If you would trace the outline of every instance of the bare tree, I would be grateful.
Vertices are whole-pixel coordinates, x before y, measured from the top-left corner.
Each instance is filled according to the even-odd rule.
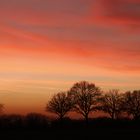
[[[61,93],[58,93],[52,97],[52,98],[49,102],[46,107],[46,111],[49,111],[58,115],[59,119],[62,121],[64,117],[72,108],[72,103],[70,98],[68,98],[70,97],[66,95],[68,94],[64,92],[59,92]]]
[[[111,90],[100,98],[100,103],[99,110],[105,111],[104,112],[109,114],[112,119],[114,119],[118,118],[118,117],[122,111],[122,105],[123,101],[121,100],[123,100],[122,95],[119,94],[119,90],[115,89]]]
[[[95,84],[87,82],[88,81],[81,81],[83,82],[75,83],[71,89],[70,88],[69,94],[73,99],[75,104],[74,105],[74,111],[77,111],[75,112],[82,114],[85,119],[86,123],[88,123],[89,118],[89,114],[93,111],[95,110],[95,106],[97,103],[97,97],[100,96],[100,90],[99,88],[95,86]]]
[[[138,119],[140,119],[140,90],[136,90],[132,92],[129,91],[125,93],[124,98],[124,110],[129,114],[127,115],[132,115],[135,120]]]

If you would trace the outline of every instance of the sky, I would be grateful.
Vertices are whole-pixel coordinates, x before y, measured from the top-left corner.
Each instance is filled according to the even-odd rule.
[[[0,103],[5,104],[5,113],[13,113],[44,112],[45,105],[52,95],[58,92],[67,90],[76,82],[84,80],[95,83],[98,86],[103,90],[118,89],[123,92],[124,91],[138,89],[140,88],[140,0],[0,0]]]

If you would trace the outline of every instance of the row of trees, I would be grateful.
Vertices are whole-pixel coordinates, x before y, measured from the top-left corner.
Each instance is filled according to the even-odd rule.
[[[133,92],[119,93],[119,90],[110,90],[109,92],[105,93],[98,87],[95,84],[84,81],[76,83],[75,83],[71,89],[67,92],[61,92],[54,95],[51,99],[46,106],[46,111],[49,111],[58,115],[59,119],[62,121],[65,116],[71,111],[75,111],[80,114],[84,117],[87,123],[88,123],[89,118],[89,114],[95,111],[102,111],[108,114],[109,114],[112,119],[116,119],[122,116],[128,115],[129,116],[133,117],[133,119],[139,119],[140,117],[140,90],[134,91]]]

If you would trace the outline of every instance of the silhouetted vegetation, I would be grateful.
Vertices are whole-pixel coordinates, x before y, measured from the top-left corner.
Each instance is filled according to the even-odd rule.
[[[119,94],[119,90],[113,89],[115,90],[111,90],[100,98],[100,104],[99,108],[98,106],[99,110],[105,111],[104,112],[109,114],[112,119],[116,119],[119,118],[120,115],[122,111],[123,102],[123,98],[122,94]]]
[[[25,126],[26,126],[31,129],[38,129],[41,128],[39,129],[43,128],[42,129],[47,127],[49,122],[46,116],[38,113],[31,113],[27,114],[27,116],[25,118]]]
[[[119,119],[113,120],[109,118],[103,118],[89,119],[88,127],[85,126],[85,121],[81,120],[72,120],[69,118],[64,118],[63,121],[63,125],[59,125],[59,120],[50,120],[45,116],[44,116],[37,114],[32,114],[32,113],[25,116],[17,115],[4,115],[0,117],[0,130],[1,138],[4,139],[18,139],[22,140],[27,139],[45,139],[43,138],[48,139],[48,138],[53,139],[86,139],[90,138],[91,139],[97,137],[98,139],[101,138],[108,138],[108,139],[112,137],[112,135],[119,136],[117,137],[122,138],[122,136],[125,136],[125,138],[132,136],[133,136],[133,138],[140,135],[140,122],[139,120],[135,121],[130,119]]]
[[[140,119],[140,90],[136,90],[138,91],[134,90],[136,91],[130,92],[130,91],[125,93],[124,96],[124,111],[125,111],[129,114],[127,115],[132,115],[132,116],[135,120]]]
[[[21,129],[34,129],[38,130],[42,129],[46,130],[45,129],[66,128],[71,128],[75,129],[79,128],[84,129],[85,125],[84,120],[80,119],[78,120],[72,119],[67,117],[63,119],[64,125],[62,126],[59,125],[59,120],[54,120],[50,119],[46,116],[41,114],[35,113],[31,113],[29,114],[25,115],[27,116],[13,114],[9,115],[2,115],[0,118],[0,129]],[[103,129],[110,129],[114,128],[118,129],[118,128],[122,129],[125,127],[131,128],[132,125],[134,129],[139,128],[138,130],[140,131],[140,120],[132,120],[128,118],[119,119],[113,120],[111,118],[105,117],[101,117],[99,118],[89,119],[89,128],[94,128],[98,130]]]
[[[85,138],[105,135],[110,136],[110,134],[123,135],[127,136],[132,134],[134,139],[134,135],[140,135],[140,90],[136,90],[132,92],[129,91],[121,94],[118,90],[111,90],[106,93],[101,92],[100,88],[95,86],[95,84],[84,81],[73,84],[71,89],[67,92],[61,92],[54,95],[46,105],[46,110],[57,115],[59,119],[54,120],[49,118],[45,115],[37,113],[30,113],[24,116],[16,114],[5,115],[3,111],[4,107],[1,103],[0,106],[0,129],[5,139],[5,133],[7,132],[12,134],[16,132],[24,134],[31,137],[30,139],[33,137],[39,139],[43,136],[57,139],[59,137],[66,139],[71,139],[76,136],[80,139],[84,139]],[[106,117],[100,117],[92,119],[89,119],[89,114],[94,111],[101,111],[109,115]],[[69,118],[67,114],[71,111],[74,111],[80,114],[84,117],[84,122],[82,119],[76,120]],[[63,121],[63,125],[58,125]],[[65,133],[66,137],[63,137]],[[86,119],[86,124],[84,123]]]
[[[4,109],[4,105],[2,104],[0,104],[0,116],[2,114]]]
[[[94,111],[95,111],[96,108],[95,107],[97,103],[97,98],[101,95],[100,90],[100,89],[93,84],[91,83],[85,82],[87,81],[83,81],[78,83],[77,83],[73,85],[74,86],[70,89],[69,93],[69,97],[70,95],[74,101],[74,105],[73,109],[78,113],[79,113],[84,116],[85,119],[88,124],[88,122],[89,114]]]
[[[56,114],[56,116],[57,114],[61,122],[62,122],[63,119],[66,114],[72,109],[73,105],[73,104],[70,97],[66,94],[66,93],[63,92],[59,93],[53,96],[51,100],[49,102],[46,107],[46,111],[49,111]]]

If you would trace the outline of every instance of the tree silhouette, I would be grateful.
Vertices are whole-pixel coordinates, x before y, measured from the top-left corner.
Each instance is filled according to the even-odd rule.
[[[129,91],[125,93],[124,98],[124,110],[129,114],[127,115],[132,115],[135,120],[140,119],[140,90],[136,90],[132,92]]]
[[[46,111],[49,111],[53,113],[57,114],[61,122],[62,122],[62,121],[64,117],[72,108],[72,103],[70,98],[69,97],[68,95],[67,97],[67,93],[63,92],[61,92],[57,94],[52,97],[52,98],[48,103],[46,107]]]
[[[4,105],[2,104],[0,104],[0,116],[2,114],[4,109]]]
[[[95,86],[95,84],[84,81],[77,83],[75,83],[68,93],[74,101],[74,111],[77,111],[75,112],[82,114],[85,119],[86,123],[88,123],[89,118],[89,114],[93,111],[95,110],[95,106],[97,102],[97,97],[100,96],[100,90],[99,88]]]
[[[119,90],[115,89],[111,90],[100,98],[100,103],[99,110],[105,111],[104,112],[109,114],[112,119],[114,119],[118,118],[118,117],[122,111],[122,95],[119,94]]]
[[[25,118],[26,122],[26,124],[28,127],[35,128],[39,128],[44,127],[48,125],[48,121],[46,116],[38,113],[30,113],[28,114],[27,114]]]

